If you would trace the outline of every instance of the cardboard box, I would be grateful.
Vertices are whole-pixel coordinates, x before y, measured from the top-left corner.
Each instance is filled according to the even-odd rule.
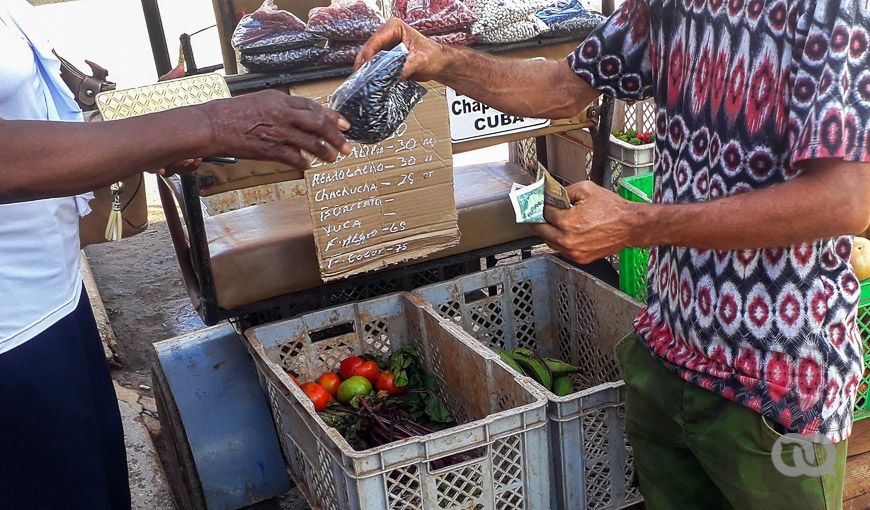
[[[354,144],[352,153],[332,164],[315,160],[305,174],[310,208],[322,279],[328,281],[383,268],[389,265],[423,257],[456,245],[459,241],[458,219],[454,197],[452,157],[444,86],[430,85],[427,93],[395,135],[376,145]],[[291,94],[308,97],[324,103],[343,80],[338,79],[307,83],[291,88]]]

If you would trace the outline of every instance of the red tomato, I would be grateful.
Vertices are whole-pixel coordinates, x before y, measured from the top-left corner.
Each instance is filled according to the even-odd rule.
[[[314,403],[315,411],[319,412],[325,409],[329,403],[331,398],[330,394],[320,385],[314,382],[307,382],[302,385],[301,388],[312,402]]]
[[[379,375],[375,384],[376,390],[386,392],[391,395],[395,395],[403,393],[406,389],[405,387],[395,387],[395,377],[393,373],[385,371],[382,371]]]
[[[338,388],[342,382],[340,378],[337,373],[331,372],[327,372],[320,376],[317,382],[321,386],[333,397],[337,396]]]
[[[380,370],[377,364],[373,361],[366,361],[354,368],[352,375],[362,376],[367,379],[373,384],[375,384],[377,380],[380,373]]]
[[[288,372],[288,375],[294,383],[298,386],[302,385],[301,384],[299,380],[291,373]]]
[[[356,356],[352,356],[343,360],[340,365],[338,373],[342,380],[345,380],[349,378],[354,375],[353,370],[357,367],[365,362],[363,358]]]

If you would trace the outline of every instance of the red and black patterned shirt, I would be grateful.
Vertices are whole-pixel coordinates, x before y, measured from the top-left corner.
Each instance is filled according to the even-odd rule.
[[[870,3],[863,0],[628,0],[568,58],[576,74],[603,92],[629,101],[654,97],[657,106],[654,202],[669,204],[703,202],[781,184],[800,175],[799,161],[815,158],[838,158],[850,161],[870,162]],[[771,249],[720,251],[663,246],[650,249],[647,306],[635,322],[638,333],[651,352],[682,378],[746,406],[801,434],[819,433],[836,442],[849,436],[856,393],[863,371],[861,344],[855,317],[861,288],[850,266],[851,237],[842,237]]]

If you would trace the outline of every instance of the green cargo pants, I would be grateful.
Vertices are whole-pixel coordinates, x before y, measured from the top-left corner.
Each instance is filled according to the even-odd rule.
[[[636,469],[647,510],[716,510],[720,509],[759,510],[806,510],[841,509],[847,447],[846,440],[833,445],[829,442],[815,443],[789,435],[783,438],[767,419],[747,408],[685,381],[665,368],[639,342],[634,334],[618,343],[616,350],[627,387],[626,406],[626,431],[634,452]]]

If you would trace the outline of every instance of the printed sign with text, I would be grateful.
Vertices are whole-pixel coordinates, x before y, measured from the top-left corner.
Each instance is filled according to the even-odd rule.
[[[514,116],[505,114],[467,96],[458,93],[448,87],[446,93],[449,112],[451,138],[453,143],[463,142],[543,128],[549,126],[551,121],[547,119]]]

